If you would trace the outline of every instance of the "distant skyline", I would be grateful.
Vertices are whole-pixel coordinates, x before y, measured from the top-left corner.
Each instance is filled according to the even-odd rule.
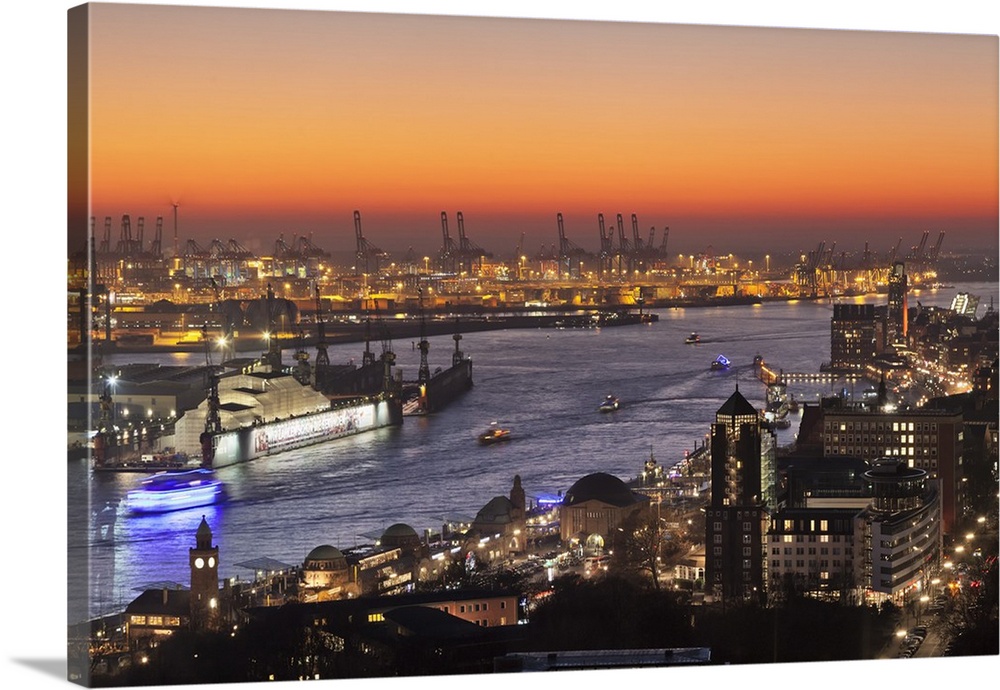
[[[623,213],[628,237],[634,212],[643,241],[654,226],[656,245],[670,226],[669,252],[752,251],[762,243],[805,252],[823,240],[845,250],[887,252],[901,236],[903,249],[917,243],[923,231],[947,232],[944,249],[998,246],[997,36],[751,28],[558,20],[506,19],[304,11],[93,4],[90,25],[91,207],[101,237],[104,216],[112,216],[112,241],[117,241],[121,216],[145,217],[147,242],[157,215],[164,217],[164,247],[172,246],[172,203],[179,204],[179,237],[204,243],[214,238],[271,246],[278,236],[306,235],[329,251],[354,251],[353,210],[360,209],[366,238],[389,252],[433,253],[441,244],[440,211],[448,212],[451,235],[457,237],[456,211],[462,211],[470,240],[499,256],[512,255],[523,231],[526,254],[557,242],[556,213],[563,213],[568,239],[593,252],[598,246],[597,213],[610,225]]]

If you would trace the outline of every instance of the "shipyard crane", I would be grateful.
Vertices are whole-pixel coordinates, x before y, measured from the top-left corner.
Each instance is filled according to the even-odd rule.
[[[156,225],[154,239],[150,246],[150,254],[155,259],[162,259],[162,234],[163,220],[162,216],[158,216],[156,221]]]
[[[122,216],[119,241],[116,248],[116,254],[122,257],[130,254],[132,241],[130,216],[126,214]]]
[[[931,261],[937,261],[939,257],[940,250],[942,245],[945,234],[945,231],[940,231],[940,232],[935,245],[931,252],[929,257]]]
[[[631,220],[633,237],[633,251],[638,255],[643,251],[644,247],[643,242],[640,236],[638,225],[637,215],[634,212],[631,216]]]
[[[110,253],[110,242],[112,226],[112,216],[106,216],[104,222],[104,232],[102,241],[99,250],[102,253]]]
[[[587,255],[585,251],[566,237],[562,213],[557,213],[557,222],[559,241],[558,263],[559,261],[558,274],[560,279],[562,276],[562,268],[565,261],[567,272],[568,277],[572,277],[572,259]],[[579,278],[579,268],[577,274]]]
[[[610,272],[613,262],[613,257],[614,253],[613,246],[613,236],[611,230],[606,228],[603,213],[598,213],[598,219],[600,238],[599,273],[602,278],[606,272]]]
[[[325,325],[323,320],[322,303],[318,281],[315,285],[316,322],[317,328],[317,353],[315,366],[316,370],[316,377],[318,381],[321,368],[324,369],[329,366],[329,359],[325,337]]]
[[[140,216],[137,220],[137,233],[132,248],[133,253],[140,254],[144,251],[144,217]]]
[[[661,243],[659,250],[660,257],[665,258],[667,257],[667,245],[669,234],[669,226],[665,226]]]
[[[443,239],[442,247],[439,253],[439,261],[442,272],[451,273],[455,273],[455,260],[456,248],[448,230],[447,213],[443,210],[441,213],[441,223]]]
[[[355,210],[353,214],[356,236],[356,258],[359,267],[363,265],[365,274],[370,274],[370,261],[374,260],[374,271],[377,275],[380,269],[380,260],[389,255],[386,252],[370,243],[363,235],[361,223],[361,216],[359,211]]]
[[[646,246],[647,251],[649,252],[654,250],[655,232],[655,226],[651,226]]]
[[[924,256],[923,254],[930,232],[925,230],[922,234],[920,242],[915,246],[911,247],[911,253],[909,259],[918,262],[923,260]]]
[[[202,326],[202,336],[206,349],[206,391],[207,411],[204,430],[199,439],[202,450],[202,466],[210,467],[214,458],[215,449],[213,442],[213,435],[223,432],[219,410],[220,406],[218,382],[218,375],[211,362],[210,347],[205,326]]]
[[[379,272],[379,260],[388,255],[369,241],[361,230],[361,211],[354,211],[354,234],[357,245],[354,256],[357,260],[359,268],[363,266],[366,274],[371,273],[371,261],[374,260],[375,266],[375,273]]]
[[[623,220],[623,216],[619,213],[616,218],[616,222],[619,240],[619,244],[617,256],[618,260],[618,269],[619,275],[624,275],[624,271],[622,263],[623,257],[628,257],[627,271],[631,273],[631,256],[632,248],[625,235]]]
[[[890,252],[888,256],[888,260],[887,264],[891,267],[894,263],[896,254],[901,244],[903,238],[901,236],[895,245]]]
[[[477,271],[481,269],[482,257],[492,257],[492,254],[469,240],[465,232],[463,212],[457,211],[457,221],[460,241],[459,250],[459,256],[462,268],[466,268],[468,273],[471,275],[475,265]]]
[[[420,317],[420,339],[418,345],[420,353],[420,362],[418,372],[418,383],[422,385],[426,385],[430,378],[428,358],[429,344],[426,337],[426,323],[423,302],[423,288],[418,288],[418,294]]]

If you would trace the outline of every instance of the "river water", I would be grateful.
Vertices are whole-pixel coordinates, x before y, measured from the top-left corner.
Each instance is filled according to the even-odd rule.
[[[70,511],[89,500],[94,516],[89,543],[70,545],[70,558],[86,549],[90,557],[91,615],[120,611],[147,584],[165,581],[189,584],[187,553],[202,515],[208,520],[220,551],[220,577],[253,575],[236,564],[264,556],[297,565],[315,545],[330,544],[343,548],[370,542],[392,523],[405,522],[417,530],[438,529],[445,520],[469,520],[494,496],[508,494],[514,474],[519,474],[528,497],[565,492],[579,477],[601,470],[626,480],[638,474],[651,452],[662,465],[673,465],[707,436],[717,408],[738,388],[757,408],[764,405],[764,386],[754,377],[752,361],[760,353],[771,366],[789,372],[815,372],[830,355],[830,301],[801,301],[750,306],[655,310],[661,319],[655,324],[587,330],[525,329],[463,334],[462,349],[473,361],[474,388],[434,416],[406,417],[402,426],[337,440],[218,470],[229,498],[223,504],[154,516],[130,516],[118,508],[111,538],[96,538],[96,510],[116,503],[143,478],[135,473],[90,473],[85,461],[69,462]],[[983,283],[923,292],[910,298],[925,305],[946,306],[960,289],[981,297],[980,316],[997,293],[997,284]],[[392,343],[405,379],[415,379],[420,354],[409,340]],[[449,366],[454,343],[450,335],[430,338],[430,369]],[[813,401],[845,384],[789,384],[789,390],[799,401]],[[191,355],[118,355],[108,362],[201,363]],[[513,430],[510,442],[483,447],[475,439],[493,420]],[[329,348],[332,363],[358,361],[364,344],[346,344]],[[598,404],[609,393],[620,397],[623,407],[612,414],[598,413]],[[710,371],[709,364],[720,353],[733,361],[729,371]],[[791,429],[777,431],[780,445],[792,442],[798,426],[794,421]],[[683,340],[691,331],[701,334],[701,344],[687,346]],[[883,295],[849,300],[883,302]],[[89,577],[84,568],[70,577]]]

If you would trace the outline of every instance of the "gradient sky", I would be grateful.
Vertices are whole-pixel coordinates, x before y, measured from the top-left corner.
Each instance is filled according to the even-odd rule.
[[[146,239],[158,214],[172,229],[172,203],[179,203],[180,240],[237,239],[253,249],[269,248],[277,237],[307,234],[328,250],[354,250],[352,211],[361,210],[366,238],[387,251],[433,252],[441,243],[440,212],[447,210],[453,237],[456,211],[462,211],[470,240],[499,255],[512,254],[522,231],[528,253],[557,241],[555,213],[564,213],[568,238],[591,251],[598,247],[597,216],[638,215],[641,237],[670,225],[670,251],[749,251],[764,244],[805,251],[821,240],[860,250],[866,240],[878,251],[915,244],[924,230],[948,232],[945,248],[998,246],[998,72],[996,36],[745,28],[583,21],[433,17],[335,12],[92,4],[90,34],[91,213],[100,220],[112,215],[115,241],[121,215],[146,216]]]

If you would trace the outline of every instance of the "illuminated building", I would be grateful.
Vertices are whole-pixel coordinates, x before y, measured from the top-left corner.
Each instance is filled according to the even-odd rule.
[[[904,264],[897,261],[893,266],[888,279],[888,319],[889,336],[892,342],[905,342],[908,328],[907,299],[907,277]]]
[[[831,320],[831,368],[835,370],[864,370],[885,347],[885,324],[874,304],[835,304],[833,316]]]
[[[759,600],[764,596],[766,579],[765,538],[770,513],[777,509],[774,433],[762,428],[760,414],[739,392],[738,388],[718,411],[711,431],[711,501],[706,510],[706,594],[716,599]]]
[[[914,468],[897,459],[884,459],[877,462],[865,475],[872,485],[872,504],[856,518],[855,542],[861,546],[862,558],[856,560],[857,582],[875,595],[895,596],[923,587],[940,555],[942,533],[939,512],[940,505],[938,491],[926,471]]]
[[[929,410],[911,410],[891,412],[877,412],[853,410],[826,410],[823,416],[823,453],[824,457],[851,456],[873,462],[881,457],[901,461],[909,467],[926,471],[930,480],[940,481],[940,493],[942,528],[945,533],[950,531],[961,511],[962,497],[964,421],[962,413],[957,411]]]
[[[648,496],[632,491],[621,479],[605,473],[594,473],[585,476],[575,482],[566,493],[559,510],[561,538],[564,544],[581,547],[590,553],[602,553],[606,547],[612,548],[615,531],[627,519],[637,513],[650,510],[650,500]]]

